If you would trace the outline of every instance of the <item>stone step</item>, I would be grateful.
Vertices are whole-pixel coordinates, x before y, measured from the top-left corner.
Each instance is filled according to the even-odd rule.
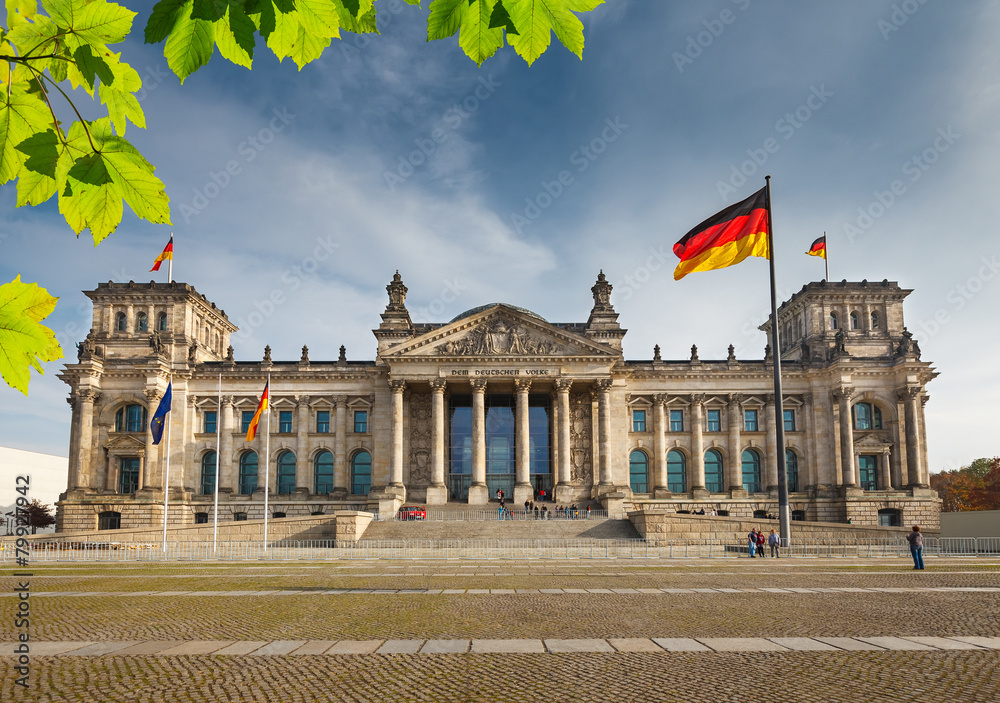
[[[360,538],[364,540],[430,540],[453,539],[479,540],[494,539],[636,539],[640,536],[629,520],[587,519],[572,520],[566,519],[532,520],[444,520],[372,522]]]

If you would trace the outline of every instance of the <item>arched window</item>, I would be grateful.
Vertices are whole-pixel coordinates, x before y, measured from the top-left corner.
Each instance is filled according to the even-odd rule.
[[[333,476],[334,458],[330,451],[325,450],[316,455],[314,462],[314,493],[321,495],[329,494],[333,488]]]
[[[123,332],[127,331],[127,320],[126,316],[124,312],[118,312],[115,317],[115,330],[119,332]]]
[[[755,450],[751,449],[743,450],[742,457],[742,479],[744,489],[750,492],[758,492],[762,490],[761,484],[760,463],[760,456]]]
[[[854,405],[852,409],[853,420],[855,429],[862,430],[871,430],[882,429],[882,414],[880,409],[875,404],[867,402],[859,402]]]
[[[705,486],[708,491],[712,493],[719,493],[724,490],[723,469],[723,458],[719,451],[713,449],[706,451],[704,459],[705,469]]]
[[[877,311],[873,311],[870,316],[871,324],[871,329],[879,329],[880,322],[879,315]]]
[[[216,455],[216,451],[208,451],[203,456],[201,464],[201,495],[214,495],[215,491]]]
[[[352,495],[367,495],[371,486],[371,455],[366,451],[359,451],[352,457],[351,464],[351,489]]]
[[[831,312],[829,318],[830,330],[838,330],[838,321],[837,316],[835,312]]]
[[[849,317],[850,321],[850,329],[855,330],[860,329],[860,323],[858,314],[855,312],[851,312]]]
[[[290,451],[285,451],[280,453],[277,459],[277,494],[282,495],[292,494],[295,490],[295,454]]]
[[[884,508],[878,511],[878,522],[879,526],[897,527],[901,526],[901,515],[899,510],[895,509]]]
[[[257,490],[258,480],[258,457],[256,451],[248,451],[241,455],[239,463],[239,493],[242,495],[250,495]]]
[[[147,415],[145,407],[137,404],[129,404],[119,409],[115,416],[115,432],[145,432],[147,424]]]
[[[136,317],[136,331],[141,332],[146,332],[148,329],[148,318],[146,312],[139,312]]]
[[[796,453],[790,449],[786,449],[786,457],[785,457],[787,481],[787,488],[788,492],[797,492],[799,489],[798,466]]]
[[[677,450],[670,450],[667,455],[667,487],[670,492],[684,492],[686,489],[685,472],[685,457],[683,453]]]
[[[98,530],[107,530],[120,529],[121,525],[121,513],[114,511],[105,511],[98,514]]]
[[[167,331],[167,314],[164,312],[159,312],[157,319],[157,330],[162,331]]]
[[[630,486],[633,493],[648,493],[648,457],[644,452],[636,450],[631,452],[629,459],[629,470]]]

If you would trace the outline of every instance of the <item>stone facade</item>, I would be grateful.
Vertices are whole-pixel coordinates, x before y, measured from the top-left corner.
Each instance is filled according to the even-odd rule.
[[[398,272],[387,287],[389,301],[374,332],[379,347],[374,361],[347,360],[344,348],[336,361],[311,361],[306,347],[298,361],[272,361],[268,346],[261,361],[236,361],[229,340],[236,329],[222,311],[186,284],[102,284],[87,293],[94,303],[93,328],[60,376],[69,386],[73,413],[67,490],[57,506],[59,531],[160,524],[167,485],[170,524],[194,524],[212,513],[216,459],[219,455],[219,512],[227,520],[263,518],[265,484],[270,515],[292,517],[361,509],[393,511],[403,502],[484,504],[500,490],[518,505],[542,488],[564,504],[587,501],[691,511],[706,506],[740,517],[776,511],[778,490],[777,416],[770,348],[762,359],[700,360],[695,347],[687,360],[635,360],[623,357],[621,328],[602,272],[592,289],[593,307],[586,322],[550,323],[531,311],[503,304],[482,305],[446,323],[412,323],[405,303],[407,290]],[[790,507],[798,519],[872,525],[893,522],[938,526],[939,499],[930,491],[924,421],[925,385],[937,375],[903,325],[902,301],[909,292],[888,281],[851,283],[810,283],[780,307],[778,319],[781,336],[783,428],[789,466]],[[146,426],[171,382],[172,408],[161,445],[154,444]],[[247,443],[245,426],[269,377],[271,402],[256,439]]]

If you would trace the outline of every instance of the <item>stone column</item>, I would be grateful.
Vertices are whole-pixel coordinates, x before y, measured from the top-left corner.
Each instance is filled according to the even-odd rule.
[[[800,473],[799,478],[800,490],[808,486],[815,486],[821,483],[819,476],[819,462],[817,446],[814,397],[814,393],[806,391],[803,396],[802,417],[798,420],[803,423],[802,427],[806,440],[806,457],[799,456],[799,465]]]
[[[403,447],[404,443],[403,422],[403,395],[406,385],[406,381],[394,379],[389,381],[389,385],[392,391],[392,412],[391,416],[392,438],[392,452],[390,458],[390,485],[393,489],[406,491],[403,485]]]
[[[603,492],[607,492],[614,486],[611,465],[611,449],[610,445],[611,423],[610,390],[613,384],[613,379],[600,379],[595,382],[598,398],[598,434],[599,456],[599,482],[601,487],[607,487]]]
[[[485,401],[486,379],[475,378],[470,380],[472,391],[473,417],[472,426],[472,461],[473,465],[472,482],[469,489],[468,504],[487,504],[489,499],[486,481],[486,448],[485,425]]]
[[[729,464],[728,480],[730,493],[744,491],[742,476],[742,462],[741,431],[743,419],[742,414],[742,397],[738,394],[730,394],[728,398],[729,402],[728,408]]]
[[[82,488],[97,487],[92,462],[92,450],[94,443],[93,431],[94,407],[100,396],[98,392],[88,388],[84,388],[77,391],[80,406],[79,459],[79,475],[78,485]]]
[[[531,384],[531,379],[515,379],[516,398],[515,419],[515,485],[513,499],[515,508],[532,497],[533,493],[530,482],[529,405],[529,391]]]
[[[444,394],[447,382],[443,379],[434,379],[430,380],[431,392],[432,417],[431,428],[431,485],[427,487],[426,504],[433,505],[448,503],[448,491],[445,482],[445,446],[446,442],[445,423]]]
[[[667,398],[666,394],[657,394],[653,396],[654,404],[653,408],[654,440],[654,483],[653,494],[654,498],[669,497],[667,481],[665,403]]]
[[[929,396],[926,392],[922,392],[919,397],[918,412],[918,424],[919,430],[918,437],[918,441],[920,448],[920,466],[921,486],[925,488],[929,488],[929,469],[927,455],[927,444],[925,414],[925,405],[929,400]]]
[[[779,449],[777,445],[777,427],[776,420],[775,399],[773,395],[766,395],[764,413],[765,435],[764,484],[767,490],[777,496],[778,484],[778,455]]]
[[[925,479],[923,469],[923,454],[921,450],[919,421],[921,389],[916,387],[908,387],[905,392],[906,432],[906,451],[908,464],[909,484],[913,486],[925,487],[929,483]]]
[[[560,378],[555,381],[557,411],[556,415],[557,423],[554,434],[558,435],[558,444],[557,464],[555,471],[557,483],[556,488],[556,501],[562,503],[575,501],[571,470],[572,453],[571,436],[571,426],[572,418],[570,407],[569,394],[573,379],[569,378]]]
[[[72,491],[78,488],[80,479],[79,450],[80,440],[79,440],[81,416],[80,415],[80,403],[73,393],[66,399],[72,410],[72,416],[70,434],[68,465],[67,491]]]
[[[220,454],[218,458],[219,464],[219,494],[225,493],[236,494],[238,490],[237,482],[238,478],[236,471],[237,463],[233,457],[233,441],[234,419],[233,396],[226,395],[222,399],[222,406],[216,429],[221,433],[219,438]]]
[[[309,456],[309,439],[308,435],[310,424],[310,395],[299,395],[294,398],[297,410],[296,445],[295,455],[296,459],[296,471],[295,492],[306,498],[315,486],[313,479],[314,468]]]
[[[349,487],[349,470],[347,464],[346,439],[347,427],[347,395],[338,395],[333,398],[335,405],[335,432],[334,455],[334,491],[338,496],[350,494]]]
[[[137,490],[145,488],[162,488],[162,483],[156,483],[153,468],[156,464],[157,450],[158,445],[154,445],[152,434],[148,429],[144,434],[145,445],[144,454],[140,462],[140,470]],[[150,422],[162,395],[158,389],[152,388],[144,390],[144,394],[147,400],[148,419]],[[166,443],[166,427],[160,441]]]
[[[705,486],[704,443],[703,437],[704,425],[704,394],[693,394],[691,398],[691,462],[690,479],[693,498],[701,498],[709,496]]]
[[[834,393],[839,402],[842,474],[844,487],[854,488],[858,486],[856,463],[854,452],[853,426],[851,414],[851,399],[854,394],[854,388],[843,387]]]
[[[879,462],[879,487],[883,490],[891,490],[893,487],[891,477],[890,451],[887,447],[880,453]]]

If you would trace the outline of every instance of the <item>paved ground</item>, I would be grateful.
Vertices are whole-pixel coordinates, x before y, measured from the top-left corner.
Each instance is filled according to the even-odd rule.
[[[522,563],[476,562],[281,564],[80,564],[33,568],[31,577],[14,578],[7,568],[0,575],[0,680],[0,696],[5,701],[636,701],[1000,701],[1000,560],[934,559],[925,572],[912,572],[906,560],[745,560],[710,561]],[[14,646],[15,587],[26,579],[30,584],[30,671],[27,691],[16,685]]]

